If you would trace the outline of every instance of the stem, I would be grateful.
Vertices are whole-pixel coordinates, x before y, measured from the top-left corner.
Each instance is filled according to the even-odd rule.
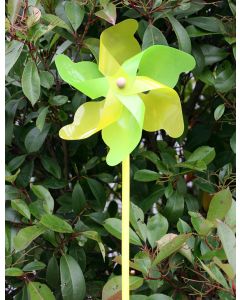
[[[130,197],[130,162],[129,155],[127,158],[123,160],[122,165],[122,299],[127,300],[129,300],[129,219]]]

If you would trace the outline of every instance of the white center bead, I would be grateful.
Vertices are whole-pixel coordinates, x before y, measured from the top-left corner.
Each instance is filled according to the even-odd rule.
[[[121,89],[125,87],[126,83],[126,79],[123,77],[119,77],[116,81],[116,83],[119,89],[120,88]]]

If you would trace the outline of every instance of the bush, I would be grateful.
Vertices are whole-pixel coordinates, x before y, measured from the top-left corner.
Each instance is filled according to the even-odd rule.
[[[185,133],[175,141],[163,131],[153,133],[143,132],[142,142],[131,155],[131,279],[132,300],[197,299],[235,299],[235,111],[235,0],[222,1],[184,0],[130,0],[126,1],[90,0],[61,1],[49,0],[9,1],[6,5],[6,220],[6,299],[57,299],[72,300],[91,299],[116,300],[121,299],[121,242],[119,238],[121,231],[121,166],[109,167],[105,161],[107,150],[100,133],[81,141],[66,141],[59,138],[58,131],[64,125],[70,123],[77,108],[90,99],[62,81],[53,62],[57,54],[64,53],[75,61],[92,61],[98,59],[100,33],[111,23],[134,17],[139,23],[137,38],[144,49],[154,44],[166,44],[190,53],[195,57],[197,65],[191,74],[182,74],[176,87],[181,99],[185,123]]]

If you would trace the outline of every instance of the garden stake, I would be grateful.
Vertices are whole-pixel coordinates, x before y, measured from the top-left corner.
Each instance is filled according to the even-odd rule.
[[[61,138],[68,140],[77,140],[86,138],[102,130],[102,138],[109,148],[106,159],[107,165],[114,166],[122,162],[122,300],[129,300],[129,221],[130,199],[130,169],[129,156],[141,140],[142,129],[152,132],[162,129],[170,136],[174,138],[181,136],[184,130],[184,126],[180,100],[178,95],[173,88],[177,83],[180,73],[192,70],[195,65],[195,60],[191,55],[171,47],[160,45],[154,45],[142,51],[134,35],[138,27],[137,20],[128,19],[103,31],[100,38],[99,60],[99,64],[87,61],[75,63],[65,55],[58,55],[55,60],[58,71],[62,79],[92,99],[96,99],[100,97],[106,97],[101,101],[89,101],[80,106],[75,114],[73,123],[65,126],[59,132]]]

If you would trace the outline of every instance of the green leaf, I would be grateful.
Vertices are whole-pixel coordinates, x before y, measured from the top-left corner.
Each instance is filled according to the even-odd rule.
[[[53,255],[50,259],[48,263],[46,274],[46,280],[48,284],[51,288],[56,289],[60,284],[60,272],[58,263],[56,257]]]
[[[207,216],[207,220],[208,220],[214,223],[218,219],[222,221],[231,207],[232,203],[232,197],[231,193],[229,189],[225,189],[220,191],[214,195],[210,203]]]
[[[96,180],[91,178],[87,178],[87,182],[94,196],[97,201],[97,203],[96,207],[102,209],[104,208],[106,201],[106,197],[105,190],[102,184]]]
[[[200,262],[203,268],[211,278],[217,282],[218,282],[218,280],[214,273],[213,273],[209,267],[200,260]]]
[[[184,234],[182,233],[187,233],[191,232],[191,228],[184,220],[180,219],[179,220],[177,224],[177,228],[179,232],[179,233]]]
[[[86,205],[86,200],[85,195],[82,188],[79,183],[80,182],[77,182],[74,187],[72,195],[72,203],[73,209],[76,214],[79,214],[83,209]]]
[[[152,206],[152,205],[158,201],[160,197],[162,197],[164,195],[165,187],[159,187],[161,188],[157,188],[157,190],[156,190],[139,203],[139,206],[143,211],[145,214]]]
[[[232,198],[232,202],[230,210],[228,211],[225,217],[225,222],[235,233],[236,227],[236,200],[235,202]]]
[[[155,294],[150,296],[145,300],[171,300],[174,299],[166,295],[162,294]]]
[[[180,163],[177,164],[176,167],[186,168],[192,170],[194,170],[202,172],[206,170],[207,168],[207,166],[205,162],[200,160],[199,161],[195,161],[189,162],[187,161]]]
[[[217,282],[221,284],[221,285],[227,289],[229,288],[229,286],[225,278],[220,270],[217,266],[217,265],[212,262],[208,266],[212,273],[215,277]]]
[[[169,222],[174,223],[176,223],[181,216],[182,216],[184,209],[184,197],[178,192],[174,192],[169,198],[164,209],[164,214],[167,218]]]
[[[46,117],[48,113],[48,107],[44,107],[40,112],[38,117],[37,118],[36,122],[36,126],[41,132],[45,124]]]
[[[47,285],[43,284],[39,282],[29,282],[27,285],[28,294],[30,299],[33,300],[55,300],[55,297],[52,292]]]
[[[15,115],[18,108],[21,104],[22,102],[18,99],[16,100],[11,100],[5,105],[6,119],[6,123],[5,128],[6,128],[5,132],[6,136],[5,137],[5,141],[6,145],[11,145],[12,140],[13,136],[14,122]]]
[[[235,276],[234,272],[230,264],[222,263],[220,259],[219,258],[215,256],[214,258],[213,256],[213,262],[224,271],[230,280],[233,280]]]
[[[29,184],[31,180],[33,174],[34,166],[34,160],[32,159],[27,161],[26,161],[22,168],[20,173],[17,178],[16,182],[18,186],[27,187]]]
[[[72,233],[73,231],[73,230],[70,224],[69,224],[64,220],[54,215],[46,214],[44,215],[43,215],[40,221],[41,224],[50,229],[56,232],[65,233]]]
[[[141,170],[139,170],[135,172],[134,176],[134,180],[139,181],[147,182],[154,181],[160,178],[160,174],[154,171],[143,169]]]
[[[194,185],[195,185],[201,190],[206,192],[210,194],[215,192],[215,188],[209,181],[202,179],[204,178],[199,177],[193,180]]]
[[[161,31],[158,28],[151,24],[149,24],[144,33],[143,38],[142,46],[142,50],[144,50],[149,47],[153,45],[159,45],[157,44],[164,45],[168,45],[167,41],[165,37]]]
[[[10,185],[5,185],[5,200],[11,200],[21,197],[21,193],[17,188]]]
[[[149,273],[149,269],[150,271],[152,261],[151,260],[150,254],[143,251],[141,251],[137,253],[134,258],[134,266],[130,264],[130,267],[136,268],[136,270],[140,270],[143,274],[147,276]]]
[[[120,219],[114,218],[109,218],[105,220],[103,225],[106,230],[115,237],[121,240],[122,239],[121,235],[122,231],[122,222]],[[139,246],[143,245],[142,244],[139,238],[134,231],[130,228],[129,229],[130,239],[130,243]]]
[[[14,40],[10,41],[12,42],[6,42],[5,49],[5,75],[6,77],[13,66],[14,66],[22,51],[24,44],[21,42]]]
[[[31,185],[31,189],[34,194],[41,200],[43,200],[43,207],[47,213],[48,213],[52,214],[54,207],[54,200],[51,195],[49,191],[44,187],[40,185]]]
[[[191,162],[202,161],[207,165],[214,160],[216,154],[215,151],[216,150],[212,147],[206,146],[202,146],[198,148],[188,157],[187,162]]]
[[[14,173],[16,174],[11,174],[6,166],[5,173],[5,181],[12,183],[14,183],[18,176],[20,172],[20,169],[19,169]]]
[[[224,59],[228,54],[225,49],[216,47],[212,45],[206,44],[200,46],[202,52],[204,56],[205,61],[205,65],[211,65]]]
[[[197,233],[204,236],[208,235],[208,234],[211,230],[213,228],[214,224],[208,220],[207,220],[199,213],[193,212],[189,212],[189,214],[191,217],[191,222],[193,226]]]
[[[233,152],[236,153],[236,132],[235,132],[230,139],[230,145]]]
[[[85,12],[84,8],[79,5],[78,3],[74,2],[66,2],[64,8],[65,6],[65,9],[66,15],[74,30],[75,32],[79,28],[82,23],[84,16]]]
[[[158,264],[165,259],[175,252],[178,251],[189,238],[192,235],[190,234],[183,234],[177,236],[167,243],[161,247],[159,252],[153,262],[153,265],[157,265]]]
[[[196,37],[200,37],[204,36],[213,35],[217,33],[212,33],[204,30],[198,29],[200,28],[193,26],[195,25],[190,25],[185,28],[190,38]]]
[[[49,99],[49,103],[54,106],[60,106],[65,104],[66,102],[67,104],[68,98],[69,97],[62,95],[59,95],[55,96]]]
[[[37,152],[42,146],[48,134],[50,128],[50,124],[46,124],[46,122],[41,132],[37,127],[32,128],[26,135],[24,143],[28,153],[30,153]]]
[[[40,261],[34,260],[36,261],[31,262],[24,266],[23,271],[25,272],[29,272],[33,271],[40,270],[44,269],[46,267],[45,263],[44,263]]]
[[[220,104],[219,107],[218,105],[214,112],[214,118],[216,121],[220,119],[224,113],[225,109],[225,105],[224,104]]]
[[[37,67],[35,63],[36,62],[30,61],[25,65],[22,76],[22,89],[24,94],[30,101],[33,107],[38,100],[40,96],[40,79]]]
[[[13,24],[14,23],[16,19],[18,14],[21,7],[21,0],[9,0],[7,4],[7,12],[9,16],[10,22]]]
[[[135,231],[141,239],[145,242],[146,242],[147,235],[147,231],[146,224],[144,224],[144,214],[142,210],[136,205],[131,202],[130,205],[130,222]]]
[[[18,251],[24,250],[26,248],[30,245],[32,241],[42,234],[47,230],[45,227],[40,224],[39,224],[31,226],[27,227],[26,227],[20,230],[16,236],[14,238],[14,248]]]
[[[85,299],[86,290],[86,286],[84,277],[81,269],[77,262],[74,258],[69,255],[65,255],[61,257],[60,262],[61,285],[61,289],[63,300],[81,300]]]
[[[221,241],[228,260],[235,273],[236,273],[236,239],[234,233],[229,226],[224,223],[220,221],[218,221],[217,229],[218,235]]]
[[[46,87],[44,88],[49,89],[53,86],[54,82],[54,78],[53,76],[50,72],[46,71],[42,71],[41,69],[40,74],[40,82],[41,86]]]
[[[94,231],[86,231],[82,233],[84,236],[97,242],[99,246],[101,253],[103,257],[104,262],[105,260],[106,252],[100,236],[98,232]]]
[[[104,286],[102,292],[102,300],[109,300],[113,299],[120,300],[121,298],[122,280],[122,276],[113,276]],[[129,289],[131,290],[135,290],[142,286],[143,284],[143,278],[135,276],[130,276],[129,283]]]
[[[5,269],[5,276],[9,276],[13,277],[11,276],[15,277],[22,276],[24,273],[21,269],[13,267],[11,268],[9,268]]]
[[[42,14],[42,19],[48,23],[52,26],[54,27],[57,26],[67,30],[70,32],[72,32],[72,30],[62,19],[55,15],[49,14],[44,14],[43,16]]]
[[[18,156],[15,156],[8,164],[8,168],[10,172],[12,172],[20,167],[23,163],[25,161],[26,155],[22,155]]]
[[[17,211],[22,215],[28,219],[30,219],[31,215],[30,216],[30,211],[27,204],[26,204],[24,200],[18,199],[14,199],[16,200],[11,200],[11,205],[13,209]]]
[[[56,159],[55,159],[48,156],[44,155],[42,156],[41,157],[41,162],[45,170],[49,172],[51,174],[58,179],[62,178],[61,177],[61,169]]]
[[[92,53],[94,57],[95,58],[97,63],[99,62],[99,52],[100,44],[100,40],[96,38],[87,38],[89,39],[84,40],[84,46],[88,48]]]
[[[163,236],[167,233],[168,229],[168,220],[163,216],[159,213],[155,215],[149,218],[148,217],[147,228],[147,237],[150,244],[153,249],[157,244],[155,243]]]
[[[101,10],[95,13],[96,16],[103,19],[112,24],[115,25],[116,21],[116,7],[113,3],[109,3]]]
[[[215,33],[221,33],[221,21],[218,19],[214,17],[193,17],[191,18],[187,18],[186,21],[191,24],[196,26],[207,31]]]
[[[179,46],[179,49],[186,52],[191,53],[191,41],[186,30],[185,29],[178,20],[171,15],[166,14],[170,22],[177,37]]]

